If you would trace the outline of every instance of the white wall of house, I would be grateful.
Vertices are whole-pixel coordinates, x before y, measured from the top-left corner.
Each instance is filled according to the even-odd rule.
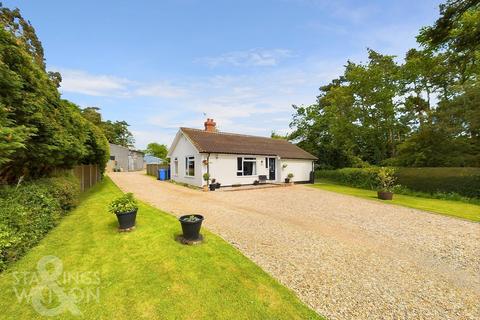
[[[265,156],[257,155],[245,155],[223,154],[211,154],[209,160],[209,169],[210,177],[214,178],[224,186],[229,186],[237,184],[253,184],[254,180],[258,180],[258,175],[268,175],[268,169],[265,165]],[[237,176],[237,157],[248,158],[255,158],[255,168],[256,166],[255,174],[247,176]],[[279,177],[277,172],[277,178],[274,182],[279,181]]]
[[[310,180],[310,173],[312,170],[312,160],[294,159],[281,159],[281,166],[280,164],[281,172],[281,181],[284,181],[287,177],[290,172],[294,175],[293,180],[295,182],[305,182]],[[285,163],[286,167],[284,168]]]
[[[182,134],[180,134],[177,144],[173,148],[170,153],[170,165],[171,179],[178,182],[185,183],[196,186],[202,186],[203,182],[202,176],[203,174],[203,163],[202,165],[203,156],[196,149],[188,139]],[[186,163],[186,157],[189,157],[193,155],[194,159],[195,175],[193,176],[187,176]]]

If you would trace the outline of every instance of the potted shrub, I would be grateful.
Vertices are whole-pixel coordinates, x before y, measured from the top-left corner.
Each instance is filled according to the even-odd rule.
[[[111,202],[108,209],[110,213],[115,213],[117,217],[119,224],[119,230],[128,230],[132,229],[135,225],[136,216],[138,209],[138,204],[134,197],[132,193],[127,193],[116,199]]]
[[[211,191],[215,191],[216,187],[216,179],[214,178],[209,185],[210,192]]]
[[[293,184],[293,180],[292,180],[294,176],[292,173],[289,173],[287,176],[287,178],[285,178],[285,183],[289,183]]]
[[[205,218],[201,215],[196,214],[194,215],[185,215],[180,217],[179,220],[180,221],[183,233],[183,238],[188,241],[192,241],[199,240],[200,238],[200,230],[202,222]]]
[[[204,173],[203,176],[203,178],[206,183],[206,185],[204,185],[203,189],[206,193],[208,191],[209,187],[210,174],[208,173]]]
[[[377,177],[378,188],[377,195],[379,199],[386,200],[393,200],[393,191],[395,184],[396,179],[394,175],[395,169],[383,167],[378,170]]]

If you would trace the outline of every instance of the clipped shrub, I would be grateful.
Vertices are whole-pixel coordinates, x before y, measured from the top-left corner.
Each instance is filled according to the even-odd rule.
[[[447,167],[429,168],[407,168],[403,167],[398,169],[396,174],[400,185],[404,186],[411,190],[428,193],[453,193],[470,198],[480,198],[480,168]]]
[[[442,199],[447,198],[452,199],[465,197],[475,199],[480,198],[480,168],[460,168],[448,167],[426,168],[395,168],[395,172],[396,182],[404,189],[397,189],[398,193],[402,193],[407,194],[407,188],[409,193],[418,192],[425,196]],[[377,167],[372,167],[368,168],[346,168],[335,170],[319,170],[315,172],[315,178],[329,180],[344,185],[366,189],[375,190],[378,183],[377,177],[381,168]]]
[[[40,241],[59,221],[68,211],[76,205],[80,194],[79,183],[73,176],[65,176],[61,177],[45,178],[33,181],[24,182],[18,186],[4,186],[0,188],[0,271],[5,269],[9,263],[18,259],[26,252]]]
[[[324,179],[336,182],[340,184],[361,188],[373,190],[376,190],[378,185],[378,181],[377,179],[380,168],[374,167],[370,167],[366,168],[345,168],[334,170],[320,170],[315,172],[315,179]]]

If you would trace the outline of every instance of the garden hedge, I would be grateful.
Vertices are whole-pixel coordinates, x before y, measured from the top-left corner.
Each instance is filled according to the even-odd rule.
[[[79,182],[74,176],[68,176],[45,178],[32,181],[24,182],[19,185],[7,186],[0,187],[0,271],[4,270],[9,263],[16,260],[20,257],[30,248],[37,244],[46,234],[49,230],[53,228],[68,211],[77,205],[80,193]]]
[[[480,198],[480,168],[463,168],[449,167],[427,168],[403,168],[396,168],[397,183],[411,190],[426,193],[455,193],[468,198]],[[322,170],[316,171],[316,178],[329,180],[341,184],[361,188],[370,189],[375,190],[375,179],[379,167],[370,167],[368,168],[346,168],[335,170]]]
[[[438,192],[445,193],[456,193],[469,198],[480,198],[480,168],[445,167],[439,167],[437,168],[398,168],[396,174],[398,178],[397,182],[401,185],[415,191],[419,191],[429,193],[434,193]]]

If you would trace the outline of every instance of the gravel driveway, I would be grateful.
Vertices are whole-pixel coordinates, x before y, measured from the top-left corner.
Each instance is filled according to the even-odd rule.
[[[230,192],[201,192],[167,182],[159,182],[141,172],[127,173],[111,173],[110,177],[124,191],[134,192],[137,197],[161,209],[175,214],[200,213],[206,217],[205,226],[231,243],[282,283],[296,292],[301,299],[321,314],[334,319],[480,319],[480,224],[397,206],[380,203],[303,186],[286,187]]]

